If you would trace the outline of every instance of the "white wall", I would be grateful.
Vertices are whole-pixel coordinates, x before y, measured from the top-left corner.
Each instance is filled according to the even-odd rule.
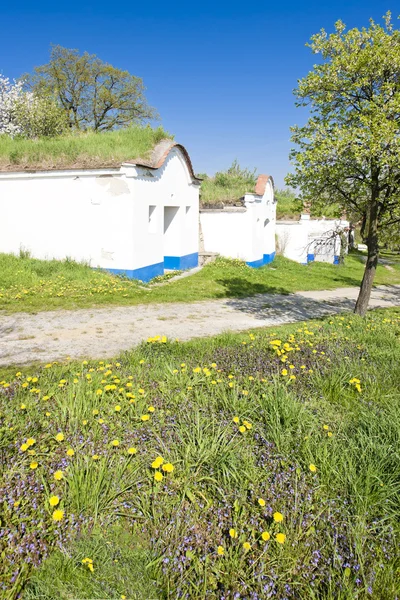
[[[186,162],[178,148],[173,148],[160,169],[151,169],[125,164],[120,169],[74,170],[25,173],[0,173],[0,208],[2,216],[0,236],[0,252],[18,254],[21,247],[30,251],[34,257],[45,259],[70,257],[78,261],[88,261],[91,266],[115,270],[132,271],[156,264],[160,265],[157,274],[163,273],[166,250],[178,258],[188,254],[198,253],[198,208],[199,186],[193,183]],[[174,220],[174,226],[164,238],[164,205],[177,207],[177,214]],[[156,206],[149,223],[149,206]]]
[[[95,171],[69,171],[25,173],[0,173],[0,202],[2,218],[2,225],[0,235],[0,252],[18,253],[21,247],[31,251],[34,257],[45,259],[70,257],[78,261],[85,260],[95,267],[108,267],[110,262],[118,264],[132,264],[133,256],[132,228],[133,218],[132,189],[129,183],[118,170],[99,170]]]
[[[337,236],[332,245],[320,244],[315,243],[324,238],[331,236],[332,232],[340,228],[348,227],[349,221],[329,219],[310,219],[308,215],[303,215],[300,221],[276,221],[276,232],[278,240],[278,250],[286,257],[297,262],[304,264],[308,263],[308,255],[313,255],[313,260],[333,263],[335,256],[338,256],[340,252],[340,240]]]
[[[267,183],[265,192],[263,196],[249,193],[244,196],[244,207],[227,207],[223,209],[201,209],[200,218],[204,242],[205,251],[216,252],[224,256],[232,258],[238,258],[245,261],[253,266],[259,266],[273,259],[275,252],[275,231],[276,207],[272,183],[270,179]]]

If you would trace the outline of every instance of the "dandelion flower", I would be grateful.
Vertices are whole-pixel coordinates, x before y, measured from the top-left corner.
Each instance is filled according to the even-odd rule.
[[[66,452],[67,456],[71,457],[74,456],[75,452],[72,448],[69,448]]]
[[[317,471],[317,467],[313,464],[310,464],[309,467],[310,471],[314,473]]]
[[[232,539],[237,538],[238,536],[238,535],[235,529],[233,528],[232,527],[229,531],[229,534]]]
[[[246,429],[250,430],[252,428],[252,424],[245,420],[244,419],[243,424],[246,428]]]
[[[149,412],[152,413],[155,411],[155,407],[153,406],[149,406],[148,409]]]
[[[112,440],[111,444],[114,448],[115,447],[119,446],[120,443],[119,440],[115,439],[113,440]]]
[[[20,448],[21,451],[24,452],[29,448],[28,444],[25,443],[21,445]]]
[[[328,431],[327,435],[329,436],[327,437],[332,437],[333,435],[334,434],[330,431]]]
[[[157,469],[164,463],[164,459],[160,456],[158,456],[153,462],[151,466],[152,466],[153,469]]]
[[[273,515],[273,517],[274,521],[278,523],[278,522],[282,522],[284,518],[283,514],[279,512],[275,512]]]
[[[52,515],[53,520],[58,522],[62,520],[64,517],[64,511],[59,509],[58,509],[54,511]]]
[[[137,449],[133,447],[130,447],[127,452],[129,452],[127,453],[133,455],[137,453]]]
[[[278,533],[277,535],[276,533],[275,540],[280,544],[284,544],[286,539],[286,535],[282,533]]]
[[[241,433],[245,433],[247,430],[245,426],[243,425],[242,424],[239,428],[239,430]]]
[[[156,471],[154,475],[155,482],[156,481],[158,482],[162,481],[163,477],[162,473],[158,471]]]
[[[56,441],[60,442],[64,441],[64,437],[63,433],[59,432],[61,433],[58,433],[55,437]]]
[[[234,418],[233,416],[233,422],[236,423],[236,424],[240,422],[240,421],[239,417],[235,416]]]
[[[329,426],[327,425],[323,425],[323,429],[327,431],[329,430]]]
[[[60,500],[58,496],[52,496],[49,498],[49,502],[50,506],[54,507],[58,505]]]
[[[249,542],[244,542],[243,544],[243,548],[246,552],[247,551],[251,549],[251,546]]]
[[[121,411],[121,407],[120,405],[116,405],[114,408],[114,409],[116,412],[120,412]]]
[[[36,442],[37,441],[33,438],[29,438],[26,440],[26,444],[29,446],[31,446],[35,444]]]
[[[100,456],[96,454],[92,456],[92,460],[99,460],[100,458]]]
[[[263,541],[268,541],[270,538],[270,533],[268,531],[264,531],[261,535]]]
[[[265,500],[261,498],[258,499],[258,504],[262,507],[264,507],[266,504]]]
[[[33,471],[34,470],[38,467],[38,463],[34,461],[30,463],[30,467]]]
[[[60,470],[56,470],[58,471],[54,472],[54,478],[56,481],[60,481],[63,477],[63,472]]]
[[[166,463],[162,465],[162,470],[168,473],[170,473],[174,470],[174,466],[170,463]]]
[[[225,555],[224,554],[224,548],[222,546],[218,546],[217,549],[217,554],[221,556]]]
[[[144,421],[148,421],[150,419],[150,415],[146,414],[145,414],[141,416],[141,420]]]

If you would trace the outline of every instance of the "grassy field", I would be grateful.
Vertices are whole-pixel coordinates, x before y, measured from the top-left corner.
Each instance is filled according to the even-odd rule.
[[[259,293],[288,293],[300,290],[332,289],[338,287],[360,285],[364,267],[361,256],[349,255],[344,266],[314,263],[304,266],[279,256],[270,265],[257,269],[251,268],[241,261],[220,258],[215,262],[206,266],[195,275],[157,287],[114,276],[71,261],[43,261],[0,254],[0,309],[9,313],[20,311],[33,312],[44,310],[112,305],[128,305],[163,302],[192,302],[200,300],[249,296]],[[383,265],[378,268],[375,284],[400,283],[400,261],[393,265],[394,271],[387,270]]]
[[[123,161],[140,157],[145,157],[154,146],[162,139],[172,137],[160,127],[155,129],[137,126],[99,134],[93,132],[32,140],[20,138],[14,139],[5,135],[0,135],[0,170],[15,170],[19,168],[37,168],[41,169],[64,168],[83,168],[113,166],[119,167]]]
[[[0,515],[2,530],[0,537],[0,595],[5,600],[49,600],[73,598],[141,599],[184,598],[194,599],[273,598],[280,600],[390,600],[399,597],[400,467],[400,310],[370,312],[366,318],[344,316],[249,333],[181,343],[155,338],[113,361],[53,363],[16,372],[0,371]]]

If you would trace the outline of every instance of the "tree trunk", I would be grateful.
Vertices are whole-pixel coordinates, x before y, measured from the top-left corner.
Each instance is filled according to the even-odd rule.
[[[368,255],[364,273],[354,311],[357,314],[364,317],[367,311],[378,261],[379,250],[378,237],[378,194],[373,191],[369,210],[367,243]]]

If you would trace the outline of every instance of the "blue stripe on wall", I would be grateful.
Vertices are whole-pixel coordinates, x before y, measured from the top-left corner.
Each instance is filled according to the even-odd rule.
[[[144,282],[148,282],[155,277],[164,274],[164,263],[162,262],[136,269],[131,270],[127,269],[105,269],[113,274],[120,275],[124,275],[128,277],[128,278],[137,279]]]
[[[311,253],[307,255],[307,262],[313,262],[315,257],[316,256],[312,253]]]
[[[275,252],[274,252],[270,254],[264,254],[262,258],[255,261],[251,261],[245,263],[252,268],[258,268],[273,261],[275,256]]]
[[[275,251],[269,254],[264,254],[263,257],[263,264],[267,264],[271,263],[274,259],[276,254]]]
[[[169,256],[164,256],[164,269],[180,270],[184,270],[192,268],[198,266],[198,252],[179,257]]]

